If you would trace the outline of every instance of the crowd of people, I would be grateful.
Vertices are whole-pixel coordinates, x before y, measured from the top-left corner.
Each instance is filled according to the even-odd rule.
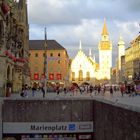
[[[88,84],[79,86],[78,84],[70,84],[72,85],[65,87],[67,86],[61,86],[58,84],[57,84],[52,88],[54,88],[53,92],[56,92],[57,96],[58,95],[63,92],[65,95],[69,93],[72,93],[72,95],[76,95],[78,93],[83,94],[90,93],[92,95],[94,93],[96,95],[102,94],[103,96],[107,91],[112,95],[114,94],[112,93],[119,91],[121,92],[121,95],[123,98],[124,94],[128,94],[129,96],[129,97],[137,95],[136,89],[136,85],[127,85],[123,84],[119,85],[115,86],[117,85],[108,85],[102,84],[94,85]],[[38,87],[36,84],[33,84],[32,88],[29,88],[28,85],[24,85],[22,89],[22,91],[20,95],[23,97],[27,97],[28,95],[28,90],[30,89],[32,92],[32,97],[34,97],[36,92],[37,91],[41,91],[43,96],[44,97],[45,97],[45,93],[44,84],[41,83]]]

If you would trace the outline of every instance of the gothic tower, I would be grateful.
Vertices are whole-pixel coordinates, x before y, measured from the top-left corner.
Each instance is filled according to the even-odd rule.
[[[98,47],[99,47],[99,59],[100,79],[108,79],[108,81],[111,77],[111,73],[112,61],[112,44],[109,39],[109,36],[106,23],[106,20],[104,20],[104,23],[102,33],[102,37]]]

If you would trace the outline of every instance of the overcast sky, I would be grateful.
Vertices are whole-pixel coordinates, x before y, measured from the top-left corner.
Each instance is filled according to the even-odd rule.
[[[66,48],[70,57],[74,57],[79,49],[79,40],[81,40],[83,49],[87,55],[90,48],[96,56],[97,61],[98,59],[98,43],[101,38],[101,34],[103,26],[104,18],[106,18],[107,25],[110,39],[113,44],[113,61],[114,63],[117,55],[117,44],[120,33],[122,35],[126,44],[126,48],[129,47],[129,43],[139,34],[140,29],[139,25],[140,21],[140,0],[28,0],[29,27],[30,39],[44,39],[44,27],[48,28],[47,29],[47,35],[48,39],[53,39],[60,43],[64,47]]]

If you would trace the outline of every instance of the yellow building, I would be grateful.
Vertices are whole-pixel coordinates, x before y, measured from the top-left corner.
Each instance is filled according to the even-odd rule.
[[[68,80],[68,76],[69,58],[66,49],[57,42],[54,40],[47,40],[47,49],[46,53],[47,55],[46,62],[45,61],[45,49],[44,45],[45,41],[43,40],[31,40],[29,41],[30,53],[30,59],[29,57],[30,66],[31,80],[33,84],[35,82],[39,84],[40,82],[44,81],[45,75],[44,70],[45,66],[48,68],[46,69],[47,75],[47,82],[50,83],[56,83],[65,84]],[[47,64],[44,64],[44,62],[46,63]]]
[[[135,38],[132,42],[130,42],[131,47],[130,47],[126,49],[125,62],[126,63],[125,70],[125,74],[126,80],[129,79],[127,80],[132,80],[134,78],[138,78],[140,74],[140,34],[139,36]]]

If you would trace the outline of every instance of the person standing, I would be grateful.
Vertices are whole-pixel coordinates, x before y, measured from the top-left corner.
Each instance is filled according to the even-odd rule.
[[[42,85],[41,90],[43,94],[43,98],[45,98],[45,94],[44,85],[43,87]]]
[[[123,97],[125,90],[125,85],[123,83],[120,88],[121,93],[122,97]]]
[[[111,85],[110,88],[110,94],[113,95],[113,89]]]
[[[32,88],[32,97],[36,96],[35,95],[35,92],[37,88],[35,83]]]

